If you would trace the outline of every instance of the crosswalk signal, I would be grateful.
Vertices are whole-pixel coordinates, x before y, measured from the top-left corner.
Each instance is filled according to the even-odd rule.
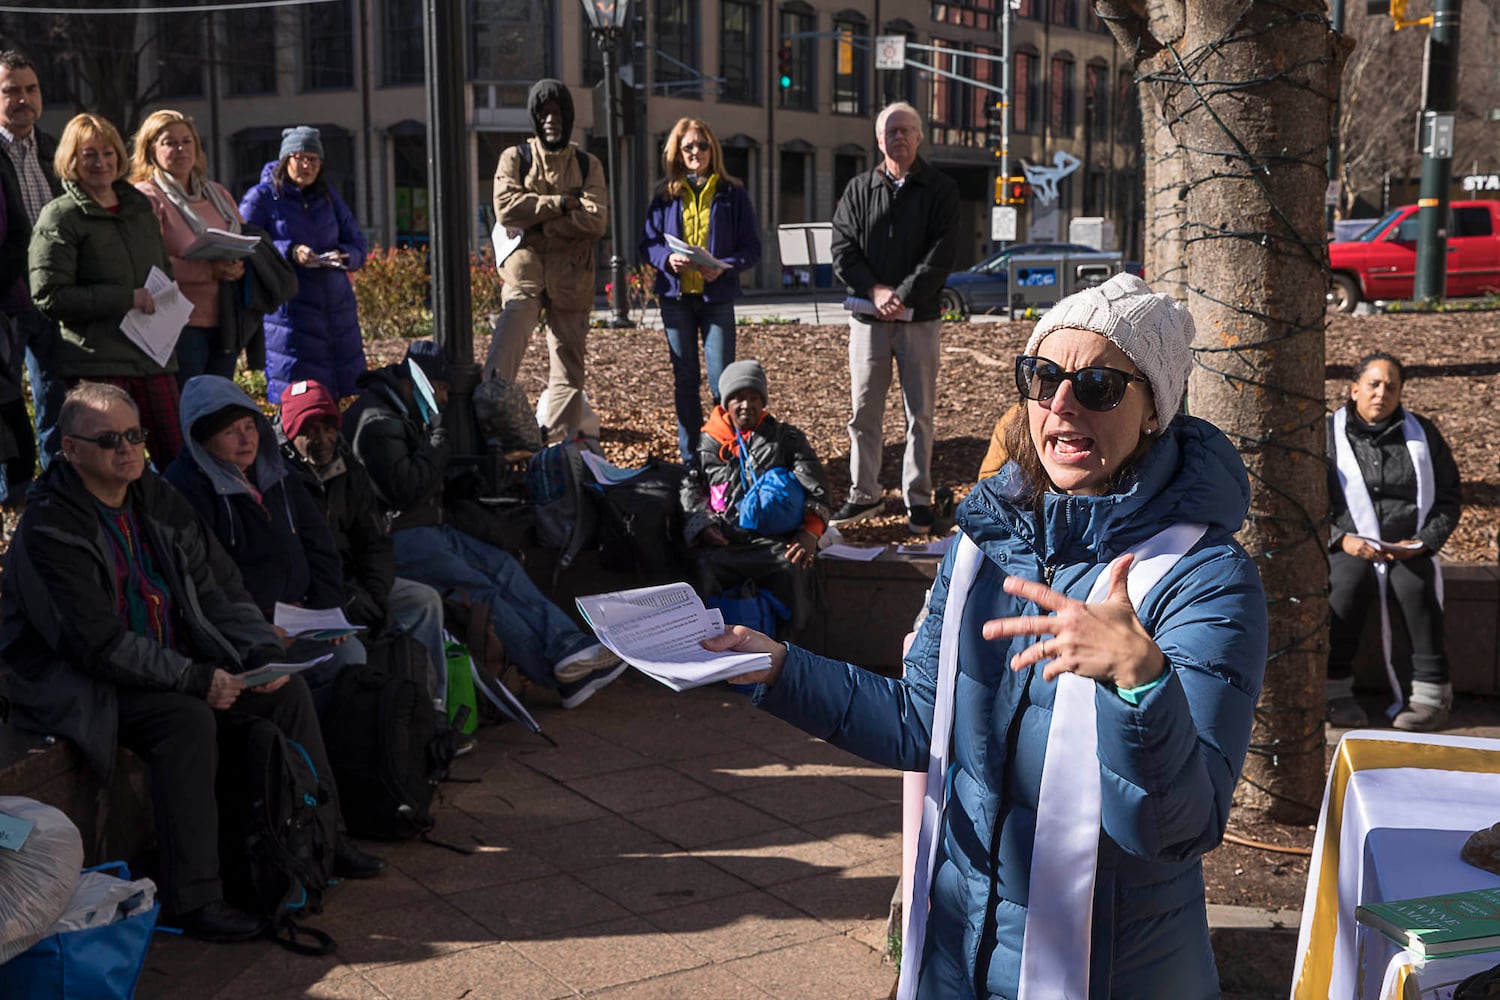
[[[1022,176],[997,177],[995,181],[995,202],[999,205],[1019,205],[1024,204],[1029,194],[1030,186],[1023,175]]]
[[[1004,140],[1003,133],[1003,120],[1005,112],[1005,102],[997,100],[988,103],[986,110],[986,144],[998,157],[1001,153]]]
[[[778,54],[778,72],[779,84],[782,89],[790,89],[792,85],[792,45],[788,42],[784,41],[780,47]]]

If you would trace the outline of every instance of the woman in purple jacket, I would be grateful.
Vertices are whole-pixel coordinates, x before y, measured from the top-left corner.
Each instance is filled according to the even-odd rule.
[[[365,239],[350,209],[322,175],[323,147],[318,129],[306,126],[284,129],[278,159],[265,165],[260,183],[244,195],[239,209],[244,220],[269,232],[278,250],[297,267],[298,294],[265,319],[267,361],[268,399],[279,402],[287,385],[303,379],[318,381],[339,397],[357,394],[356,379],[367,370],[355,299],[348,273],[363,265],[367,250]]]
[[[733,302],[741,293],[738,274],[756,265],[761,253],[758,220],[742,182],[726,174],[721,147],[709,126],[701,120],[686,117],[678,121],[666,139],[663,154],[665,177],[647,211],[639,252],[657,271],[655,286],[671,356],[680,455],[687,468],[696,470],[698,439],[704,421],[698,355],[701,342],[713,403],[720,403],[717,387],[723,368],[735,360],[735,322]],[[669,245],[668,237],[707,252],[717,264],[694,258]]]

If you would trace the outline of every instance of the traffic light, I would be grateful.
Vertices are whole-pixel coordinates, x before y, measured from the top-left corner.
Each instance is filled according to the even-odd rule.
[[[1029,194],[1030,187],[1024,176],[1012,176],[1008,177],[995,177],[995,203],[999,205],[1017,205],[1024,204]]]
[[[779,84],[782,89],[788,89],[792,87],[793,52],[791,43],[784,40],[778,51],[778,74]]]
[[[1004,141],[1003,132],[1003,120],[1005,112],[1005,102],[998,100],[988,102],[986,109],[986,144],[997,157],[1001,154]]]

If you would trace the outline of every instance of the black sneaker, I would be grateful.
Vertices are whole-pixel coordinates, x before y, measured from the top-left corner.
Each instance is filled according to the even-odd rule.
[[[615,680],[623,673],[627,666],[625,662],[616,659],[613,664],[599,669],[581,679],[571,682],[560,682],[558,688],[563,709],[573,709],[582,704],[595,693]]]
[[[832,527],[841,527],[874,517],[881,513],[884,505],[884,500],[878,500],[865,504],[859,504],[849,500],[844,503],[828,522]]]
[[[925,505],[919,505],[908,508],[907,515],[907,521],[909,530],[912,534],[921,535],[929,534],[933,528],[935,518],[933,508]]]

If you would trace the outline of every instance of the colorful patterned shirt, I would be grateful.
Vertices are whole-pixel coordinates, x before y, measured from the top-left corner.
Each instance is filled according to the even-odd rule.
[[[156,566],[157,560],[143,531],[129,501],[119,509],[99,502],[97,506],[113,558],[117,596],[117,614],[124,625],[139,636],[153,639],[166,648],[179,649],[173,601],[163,576]]]

